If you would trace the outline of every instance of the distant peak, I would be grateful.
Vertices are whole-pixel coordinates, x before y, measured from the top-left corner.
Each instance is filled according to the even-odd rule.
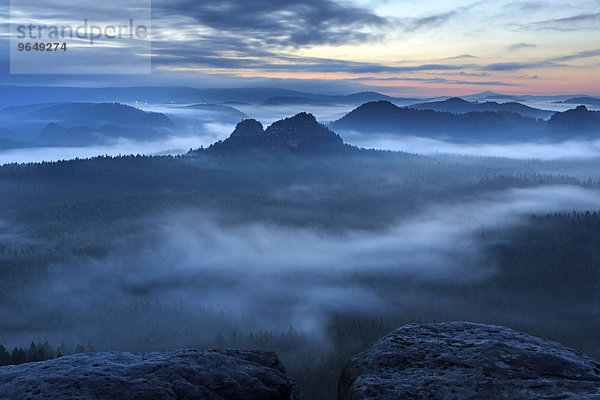
[[[461,98],[457,97],[453,97],[446,100],[447,103],[461,103],[461,104],[465,103],[469,103],[469,102]]]
[[[381,97],[387,96],[377,92],[373,91],[360,91],[362,92],[358,92],[350,94],[349,96],[362,96],[366,95],[377,96],[383,96]]]
[[[231,135],[233,137],[256,137],[260,136],[264,133],[264,129],[261,123],[254,119],[246,119],[237,124],[236,128]]]
[[[585,105],[579,105],[579,106],[575,108],[575,111],[583,112],[587,112],[589,111]]]
[[[304,118],[308,118],[316,120],[316,119],[313,114],[305,112],[301,112],[292,117],[293,118],[297,118],[295,117]]]
[[[473,96],[505,96],[501,94],[491,91],[485,91],[480,93],[479,93]]]
[[[374,101],[363,104],[362,107],[368,107],[387,108],[399,108],[388,100],[380,100],[378,101]]]
[[[290,117],[286,118],[275,122],[269,127],[264,131],[267,133],[271,130],[276,129],[284,129],[299,128],[306,129],[307,127],[314,128],[321,126],[316,119],[311,113],[302,112]]]
[[[289,120],[294,121],[308,121],[316,123],[318,123],[314,115],[309,113],[303,112],[297,114],[290,118],[289,119]]]

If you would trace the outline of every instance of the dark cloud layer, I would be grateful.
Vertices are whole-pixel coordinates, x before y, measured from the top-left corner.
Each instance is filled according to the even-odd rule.
[[[375,39],[376,35],[367,31],[367,28],[387,26],[389,21],[364,8],[346,6],[331,0],[287,0],[283,1],[263,0],[248,1],[226,0],[216,2],[199,2],[195,0],[183,0],[165,1],[167,0],[153,3],[154,8],[159,10],[157,14],[167,14],[191,17],[200,25],[211,28],[220,35],[233,35],[245,41],[250,39],[265,44],[275,46],[300,46],[322,44],[338,44]]]

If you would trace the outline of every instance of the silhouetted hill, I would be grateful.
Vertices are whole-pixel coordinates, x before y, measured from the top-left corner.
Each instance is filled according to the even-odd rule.
[[[568,104],[587,105],[591,105],[600,106],[600,98],[597,98],[585,96],[583,97],[578,97],[569,99],[562,101],[558,101],[554,103],[561,104]]]
[[[590,111],[583,105],[567,111],[555,113],[548,122],[549,127],[554,131],[565,133],[567,132],[581,136],[587,136],[591,134],[596,134],[600,133],[600,111]]]
[[[466,141],[481,139],[501,141],[510,140],[539,138],[545,126],[545,122],[508,112],[472,112],[464,114],[457,114],[409,108],[401,108],[387,101],[378,101],[364,104],[330,125],[335,130],[355,131],[365,133],[387,133],[431,137],[453,140]]]
[[[105,102],[133,103],[139,101],[157,104],[174,103],[192,104],[197,103],[222,103],[226,101],[233,101],[254,103],[261,102],[271,97],[278,96],[293,96],[304,95],[304,93],[292,90],[263,87],[222,89],[201,89],[189,87],[156,86],[134,87],[114,87],[92,88],[66,87],[7,86],[0,86],[0,91],[5,95],[0,100],[0,106],[23,105],[35,103],[63,102],[92,102],[96,103]]]
[[[12,86],[0,86],[0,91],[3,95],[0,99],[0,107],[4,107],[40,103],[52,103],[85,102],[90,103],[113,102],[132,104],[137,101],[146,102],[150,104],[223,104],[228,102],[254,104],[261,104],[271,98],[278,97],[286,97],[291,98],[298,97],[321,101],[326,103],[347,104],[357,105],[365,102],[385,99],[405,103],[416,103],[420,99],[410,99],[394,98],[375,92],[363,92],[345,95],[318,94],[271,87],[227,88],[203,88],[160,86],[130,87],[114,87],[92,88],[70,87]]]
[[[392,97],[375,92],[364,91],[347,95],[329,95],[307,94],[303,96],[279,96],[268,99],[263,103],[266,105],[315,105],[319,106],[332,105],[359,105],[367,102],[385,100],[402,104],[408,104],[420,101],[420,99],[412,98],[406,98]]]
[[[489,91],[479,93],[471,95],[461,96],[465,99],[478,101],[489,100],[502,100],[518,102],[523,100],[521,98],[512,95],[500,94],[495,92]]]
[[[117,103],[57,103],[55,104],[39,104],[6,108],[0,111],[0,123],[11,130],[4,137],[11,140],[25,140],[44,145],[84,145],[104,142],[108,139],[118,137],[141,139],[149,139],[165,133],[173,127],[172,121],[164,113],[148,112],[129,106]]]
[[[322,153],[342,151],[350,147],[345,145],[340,137],[322,124],[318,123],[312,114],[301,113],[291,117],[275,122],[265,130],[260,122],[252,119],[243,121],[238,124],[230,137],[211,146],[206,150],[212,153],[219,153],[255,149],[284,152]]]
[[[134,107],[117,103],[64,103],[36,109],[33,113],[35,117],[51,120],[60,121],[69,121],[71,124],[81,122],[86,124],[98,125],[99,123],[138,126],[151,126],[155,127],[160,126],[166,127],[171,125],[170,119],[164,114],[153,112],[147,112]]]
[[[549,119],[554,113],[554,111],[542,110],[530,107],[519,103],[513,102],[506,103],[488,102],[481,103],[477,102],[470,102],[457,97],[442,101],[430,102],[416,104],[409,106],[409,108],[422,109],[426,109],[443,112],[447,112],[463,114],[471,112],[483,112],[487,111],[494,112],[513,112],[530,118]]]
[[[365,91],[352,94],[345,96],[349,103],[356,103],[361,104],[367,102],[386,100],[394,102],[405,103],[416,102],[421,100],[416,98],[393,97],[381,94],[381,93],[369,91]]]

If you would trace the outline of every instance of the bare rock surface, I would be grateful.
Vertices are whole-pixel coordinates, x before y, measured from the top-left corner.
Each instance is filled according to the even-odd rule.
[[[541,339],[503,327],[461,322],[421,325],[413,324],[405,326],[384,337],[356,356],[344,368],[338,386],[338,400],[467,399],[600,399],[600,363],[590,357],[555,342]]]
[[[90,399],[113,400],[121,399],[140,400],[145,399],[168,400],[172,399],[185,400],[201,399],[212,400],[284,400],[297,399],[297,390],[293,381],[287,377],[283,366],[275,354],[270,352],[233,350],[176,350],[167,352],[139,353],[93,353],[79,354],[47,361],[0,368],[0,399],[38,400],[77,399],[85,400]]]

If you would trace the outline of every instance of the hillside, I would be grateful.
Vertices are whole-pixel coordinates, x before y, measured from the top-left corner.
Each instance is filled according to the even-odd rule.
[[[471,112],[464,114],[457,114],[409,108],[402,108],[386,101],[365,103],[340,119],[330,124],[331,129],[342,131],[354,131],[362,133],[389,133],[403,135],[430,137],[455,141],[504,141],[522,139],[540,139],[546,125],[538,120],[526,117],[510,112]]]
[[[134,107],[118,103],[72,103],[37,104],[24,106],[9,107],[0,111],[0,121],[5,127],[4,138],[9,140],[16,141],[28,140],[39,145],[55,145],[64,146],[97,144],[118,137],[147,140],[164,134],[165,130],[170,130],[173,126],[171,119],[166,115],[161,113],[144,111]]]
[[[574,109],[563,112],[556,112],[548,122],[548,125],[551,130],[562,134],[569,133],[575,133],[581,136],[588,136],[600,133],[600,111],[591,111],[582,105]]]

